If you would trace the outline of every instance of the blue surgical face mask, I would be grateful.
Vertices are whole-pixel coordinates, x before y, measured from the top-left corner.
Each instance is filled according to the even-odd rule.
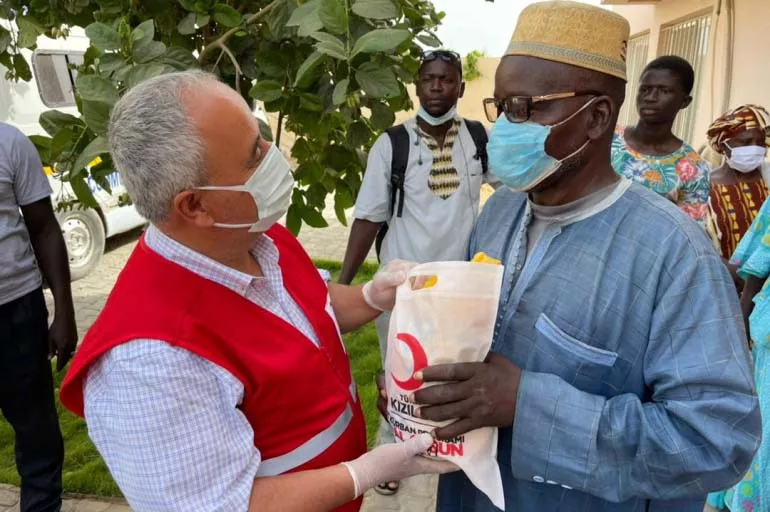
[[[491,132],[487,148],[491,171],[505,185],[516,192],[528,192],[559,170],[563,163],[583,151],[591,141],[589,140],[574,152],[561,160],[556,159],[547,153],[545,147],[546,141],[553,128],[560,126],[568,122],[593,103],[595,97],[566,119],[554,125],[546,126],[529,121],[522,123],[511,123],[503,114],[499,117]]]
[[[421,106],[416,115],[432,126],[439,126],[444,124],[452,120],[456,117],[456,106],[452,107],[443,115],[439,117],[435,117],[431,115]]]

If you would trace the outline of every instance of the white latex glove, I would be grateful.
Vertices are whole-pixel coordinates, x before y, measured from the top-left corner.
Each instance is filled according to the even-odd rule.
[[[406,281],[408,271],[416,265],[416,263],[400,260],[393,260],[384,267],[378,270],[371,281],[367,282],[363,288],[363,297],[366,303],[374,309],[381,311],[389,311],[393,309],[395,303],[397,287]]]
[[[430,459],[421,455],[429,449],[433,442],[433,437],[427,433],[418,435],[402,443],[400,442],[383,445],[376,448],[353,461],[343,463],[348,470],[354,482],[356,498],[377,485],[386,482],[397,481],[420,474],[439,474],[451,472],[458,470],[457,466],[447,461]]]

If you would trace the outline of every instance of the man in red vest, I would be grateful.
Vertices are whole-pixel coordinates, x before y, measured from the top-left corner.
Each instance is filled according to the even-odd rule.
[[[294,184],[289,165],[276,147],[261,138],[257,121],[240,95],[208,74],[195,71],[169,74],[146,81],[128,92],[113,109],[109,132],[110,152],[136,208],[151,224],[124,268],[99,318],[88,333],[61,388],[61,402],[86,419],[90,435],[132,508],[137,511],[358,510],[362,493],[375,485],[425,472],[442,472],[453,467],[420,457],[432,443],[430,435],[417,436],[405,444],[380,447],[367,454],[364,420],[341,333],[360,327],[394,305],[396,287],[406,279],[406,263],[394,262],[364,286],[350,287],[326,282],[295,238],[276,222],[289,208]]]

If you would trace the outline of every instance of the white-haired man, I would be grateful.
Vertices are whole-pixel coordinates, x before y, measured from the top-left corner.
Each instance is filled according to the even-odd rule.
[[[448,469],[418,455],[431,445],[431,436],[418,437],[404,445],[379,448],[367,454],[364,422],[340,333],[359,327],[393,306],[396,286],[405,280],[404,263],[394,264],[361,288],[326,283],[298,242],[276,222],[287,211],[294,183],[288,164],[276,147],[261,138],[257,121],[239,94],[206,73],[192,71],[161,76],[135,87],[120,100],[112,113],[109,135],[112,157],[139,212],[152,222],[120,276],[101,315],[87,335],[61,388],[61,399],[67,407],[86,418],[90,435],[132,508],[142,511],[203,510],[359,510],[361,494],[376,484],[414,474]]]

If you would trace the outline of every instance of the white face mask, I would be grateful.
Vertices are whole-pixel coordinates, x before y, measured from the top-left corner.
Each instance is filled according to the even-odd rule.
[[[291,203],[291,198],[294,185],[294,180],[290,170],[290,166],[277,147],[273,144],[253,174],[243,185],[225,186],[202,186],[196,188],[202,190],[248,192],[256,203],[259,219],[252,223],[238,224],[214,223],[215,227],[239,229],[249,228],[249,232],[264,232],[271,228],[288,210]]]
[[[417,115],[430,125],[433,126],[440,126],[452,120],[456,117],[456,106],[453,106],[443,115],[439,117],[435,117],[430,114],[422,107],[418,110]]]
[[[726,159],[731,168],[743,173],[753,172],[761,167],[765,160],[767,152],[767,148],[759,146],[748,146],[732,148],[727,143],[726,146],[731,149],[731,156]]]

